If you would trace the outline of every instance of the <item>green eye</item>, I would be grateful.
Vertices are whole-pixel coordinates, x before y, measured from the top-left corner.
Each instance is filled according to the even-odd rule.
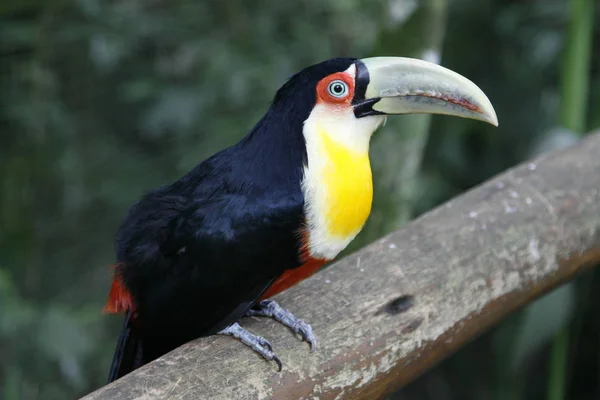
[[[334,97],[339,98],[345,97],[348,91],[348,87],[346,83],[344,81],[340,80],[335,80],[330,83],[328,89],[329,94]]]

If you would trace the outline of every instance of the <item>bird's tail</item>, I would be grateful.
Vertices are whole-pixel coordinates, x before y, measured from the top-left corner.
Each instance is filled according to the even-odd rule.
[[[120,334],[110,370],[108,382],[116,380],[143,365],[142,350],[142,344],[137,329],[134,324],[131,311],[127,311],[123,328]]]

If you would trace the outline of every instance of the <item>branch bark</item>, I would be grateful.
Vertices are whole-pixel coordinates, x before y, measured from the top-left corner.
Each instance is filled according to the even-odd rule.
[[[368,246],[275,298],[282,305],[311,324],[320,340],[320,349],[314,354],[287,329],[268,319],[247,319],[241,324],[270,340],[285,365],[279,374],[274,364],[265,362],[243,345],[228,337],[208,337],[189,343],[158,360],[87,396],[87,400],[122,399],[267,399],[372,399],[381,398],[409,382],[513,311],[600,261],[600,133],[588,137],[575,147],[548,154],[510,170],[415,220],[406,227]]]

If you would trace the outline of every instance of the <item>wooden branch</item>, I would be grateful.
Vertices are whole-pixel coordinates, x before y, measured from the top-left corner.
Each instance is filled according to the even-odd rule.
[[[513,311],[573,277],[575,273],[600,262],[600,133],[588,137],[575,147],[547,155],[509,171],[417,219],[406,227],[357,252],[275,298],[281,304],[311,324],[320,341],[320,348],[314,354],[286,328],[268,319],[245,319],[242,324],[252,331],[269,339],[285,365],[279,374],[274,363],[267,363],[249,349],[232,338],[219,336],[200,339],[183,346],[162,358],[87,396],[87,400],[126,399],[369,399],[381,398],[412,380]],[[189,310],[201,317],[201,310]]]

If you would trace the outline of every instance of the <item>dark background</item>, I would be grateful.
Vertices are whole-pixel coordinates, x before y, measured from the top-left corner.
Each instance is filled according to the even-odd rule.
[[[356,249],[445,200],[534,155],[576,142],[584,133],[600,127],[600,23],[600,6],[593,0],[304,0],[294,1],[268,0],[1,0],[0,11],[0,399],[74,399],[104,384],[121,322],[119,317],[101,315],[109,284],[115,230],[128,207],[145,191],[177,178],[210,154],[239,140],[264,113],[275,90],[299,68],[336,56],[410,56],[435,60],[475,81],[486,93],[496,108],[500,123],[497,129],[479,122],[447,117],[412,116],[393,118],[372,140],[372,154],[376,194],[374,209],[365,231],[352,246]],[[396,399],[600,399],[600,274],[589,273],[522,310],[396,395]]]

